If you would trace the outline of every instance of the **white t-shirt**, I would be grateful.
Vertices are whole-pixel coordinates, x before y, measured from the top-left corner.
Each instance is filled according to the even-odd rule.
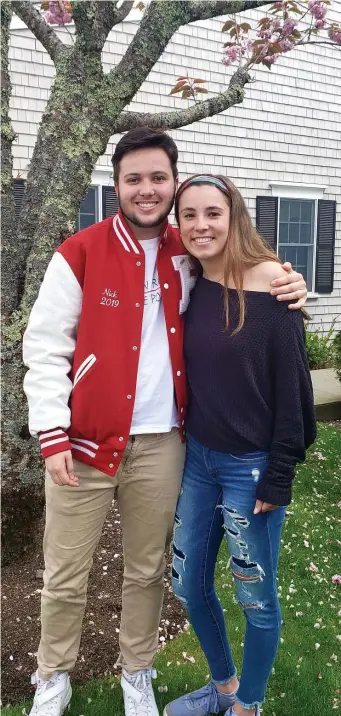
[[[162,433],[170,431],[174,426],[179,426],[174,393],[174,386],[167,332],[156,263],[159,242],[159,238],[140,241],[145,254],[145,273],[144,306],[142,329],[142,338],[138,369],[136,394],[130,434]]]

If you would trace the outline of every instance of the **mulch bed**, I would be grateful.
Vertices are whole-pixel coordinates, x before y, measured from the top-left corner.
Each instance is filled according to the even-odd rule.
[[[114,505],[108,514],[100,542],[95,554],[93,567],[90,575],[87,606],[84,619],[82,637],[78,661],[72,677],[74,683],[82,683],[91,678],[119,672],[114,668],[118,653],[118,632],[121,608],[121,592],[123,565],[121,535],[118,510]],[[36,655],[40,634],[40,594],[43,584],[42,580],[43,558],[42,551],[36,551],[20,561],[3,568],[2,573],[2,704],[19,702],[32,696],[33,692],[30,683],[30,675],[36,668]],[[170,590],[170,581],[166,579],[165,599],[160,628],[160,645],[181,632],[186,621],[185,612]],[[43,528],[42,522],[40,543],[42,542]]]

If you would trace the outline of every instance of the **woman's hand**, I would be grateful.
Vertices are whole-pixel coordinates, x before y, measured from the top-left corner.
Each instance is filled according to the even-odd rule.
[[[258,514],[262,512],[272,511],[276,509],[277,509],[278,506],[267,503],[260,500],[256,500],[256,502],[253,514]]]
[[[272,289],[270,290],[271,295],[277,296],[277,300],[285,300],[289,301],[296,300],[295,304],[289,304],[288,308],[296,310],[302,308],[306,302],[307,298],[307,288],[306,283],[302,275],[293,270],[290,263],[288,261],[281,266],[288,272],[287,275],[276,279],[271,282]]]

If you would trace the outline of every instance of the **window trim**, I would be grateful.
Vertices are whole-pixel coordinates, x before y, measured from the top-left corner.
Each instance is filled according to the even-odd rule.
[[[317,231],[318,209],[318,200],[323,198],[324,192],[326,187],[320,185],[296,184],[284,182],[268,182],[271,189],[271,194],[279,199],[278,203],[277,230],[277,239],[276,250],[278,255],[279,235],[280,199],[310,200],[314,201],[315,206],[314,217],[314,229],[313,258],[312,274],[313,278],[312,290],[307,293],[308,299],[318,298],[320,294],[315,291],[316,271],[317,249]]]

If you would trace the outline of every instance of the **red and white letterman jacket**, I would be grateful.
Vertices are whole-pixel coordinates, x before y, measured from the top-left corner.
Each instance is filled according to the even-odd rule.
[[[29,406],[29,424],[31,435],[39,436],[43,458],[70,448],[76,458],[110,475],[114,475],[121,461],[129,436],[133,412],[140,350],[144,301],[145,255],[141,246],[120,213],[71,236],[56,251],[48,267],[24,336],[24,361],[29,369],[25,377],[24,386]],[[195,279],[190,259],[182,245],[177,231],[166,222],[162,228],[157,260],[157,265],[169,344],[180,428],[182,437],[187,403],[185,370],[183,356],[183,317]]]

